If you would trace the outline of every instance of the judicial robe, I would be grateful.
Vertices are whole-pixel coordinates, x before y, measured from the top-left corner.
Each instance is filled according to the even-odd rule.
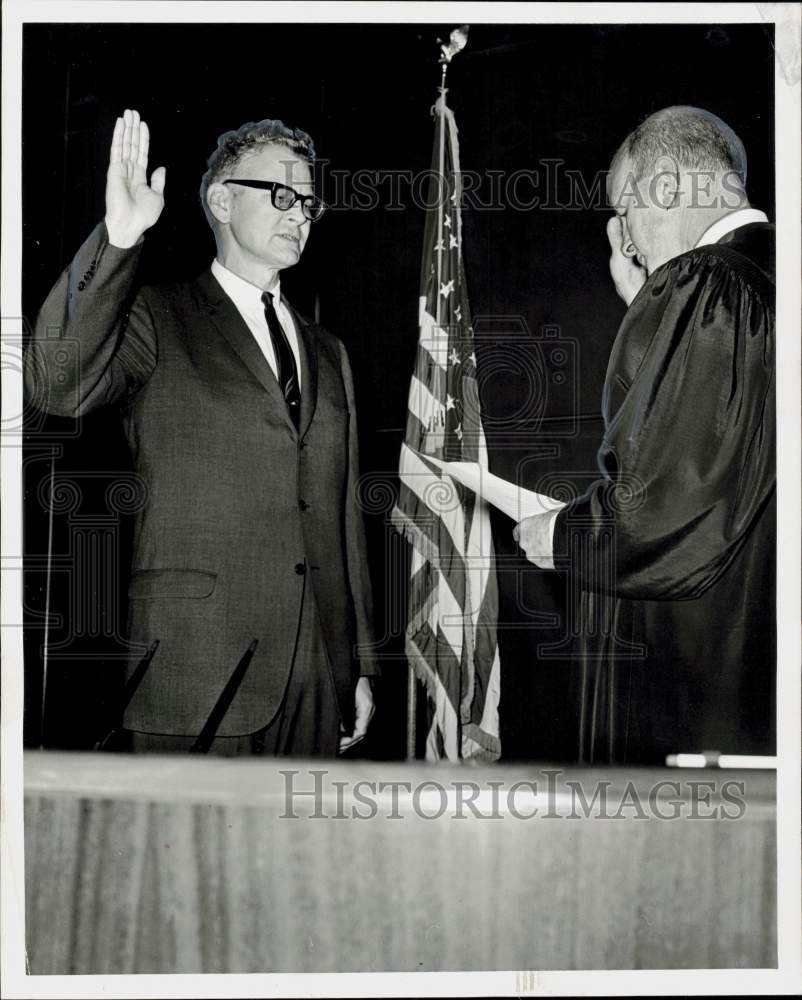
[[[613,345],[603,393],[604,436],[598,455],[601,476],[588,493],[564,507],[555,524],[555,561],[567,578],[569,626],[575,636],[571,699],[577,707],[576,758],[583,763],[662,763],[671,752],[774,753],[775,569],[774,234],[771,225],[756,222],[736,229],[717,243],[692,249],[655,269],[629,308]]]

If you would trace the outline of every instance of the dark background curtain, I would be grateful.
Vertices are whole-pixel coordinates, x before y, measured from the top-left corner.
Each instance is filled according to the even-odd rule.
[[[369,546],[384,675],[372,753],[382,758],[403,755],[406,665],[403,656],[406,550],[388,526],[417,335],[417,303],[426,188],[419,179],[430,163],[433,124],[430,115],[439,80],[437,37],[447,38],[451,25],[28,25],[23,36],[23,310],[30,321],[59,272],[103,213],[105,169],[114,117],[135,106],[152,127],[151,166],[167,165],[166,210],[146,239],[141,275],[146,283],[193,278],[214,256],[213,239],[198,205],[198,184],[217,135],[246,121],[276,116],[311,133],[318,149],[321,190],[333,209],[314,230],[301,263],[281,278],[289,300],[341,337],[348,348],[356,379]],[[464,214],[464,251],[478,344],[480,387],[492,471],[551,493],[581,490],[595,476],[601,389],[610,348],[624,310],[608,278],[603,172],[624,136],[648,113],[673,103],[710,109],[738,131],[748,152],[751,202],[774,216],[773,27],[760,25],[615,26],[473,25],[468,46],[449,69],[448,98],[459,125],[461,167],[473,176]],[[26,448],[26,744],[39,744],[50,456],[54,455],[57,478],[45,745],[69,748],[88,747],[120,687],[131,515],[138,501],[119,421],[104,411],[75,423],[30,412]],[[502,737],[505,758],[570,760],[574,708],[566,698],[564,585],[519,558],[511,537],[512,522],[494,518],[501,595]]]

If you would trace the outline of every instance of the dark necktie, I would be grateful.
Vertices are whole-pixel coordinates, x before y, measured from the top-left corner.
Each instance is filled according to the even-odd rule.
[[[297,430],[299,425],[300,407],[301,398],[295,359],[286,335],[276,313],[273,303],[273,295],[269,292],[264,292],[262,298],[266,319],[270,333],[276,359],[278,382],[289,410],[290,415]]]

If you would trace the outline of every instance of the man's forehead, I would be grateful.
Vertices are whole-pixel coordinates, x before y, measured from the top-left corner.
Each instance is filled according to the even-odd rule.
[[[307,160],[301,158],[285,145],[268,144],[247,153],[240,162],[235,174],[252,179],[277,181],[291,186],[312,185],[312,175],[310,165]]]

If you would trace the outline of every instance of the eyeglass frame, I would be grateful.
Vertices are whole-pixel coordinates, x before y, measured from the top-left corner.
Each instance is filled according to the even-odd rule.
[[[327,205],[314,194],[302,194],[287,185],[274,181],[234,178],[230,178],[223,181],[224,185],[233,184],[260,190],[269,190],[271,194],[271,204],[279,211],[289,211],[299,200],[304,217],[307,221],[314,222],[319,221],[327,209]],[[294,200],[283,209],[276,204],[276,193],[277,189],[288,191],[294,196]],[[318,215],[313,217],[308,214],[306,208],[307,202],[315,202],[321,207]]]

